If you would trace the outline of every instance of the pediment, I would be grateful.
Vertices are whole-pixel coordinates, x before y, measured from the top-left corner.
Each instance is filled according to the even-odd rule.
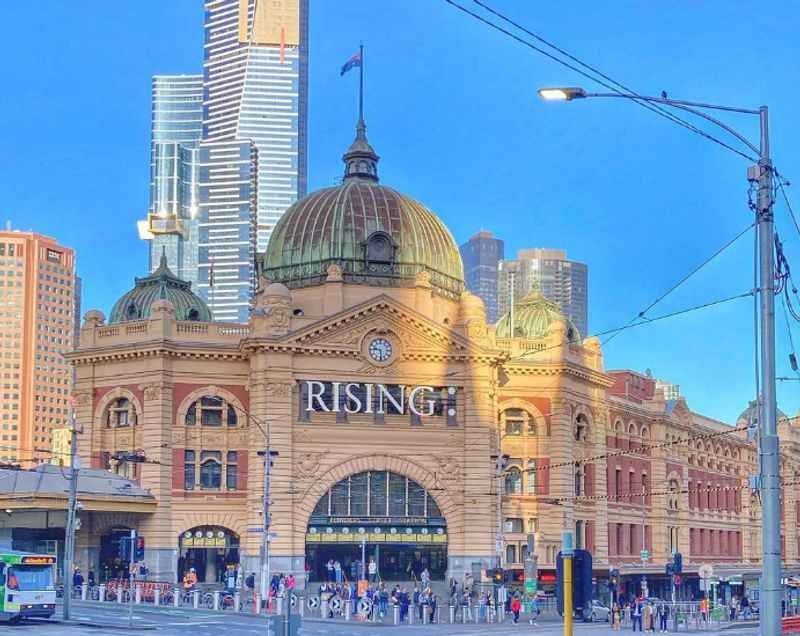
[[[423,355],[450,356],[477,355],[489,353],[482,348],[446,326],[437,324],[415,311],[384,295],[343,311],[290,334],[283,341],[284,345],[320,352],[343,352],[354,353],[362,351],[365,339],[373,334],[391,334],[400,341],[404,357]]]

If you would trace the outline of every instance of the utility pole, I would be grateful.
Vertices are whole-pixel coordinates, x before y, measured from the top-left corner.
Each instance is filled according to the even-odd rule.
[[[266,447],[264,451],[259,451],[258,455],[263,455],[264,459],[263,504],[263,515],[262,538],[261,554],[262,558],[260,603],[261,599],[265,601],[265,614],[267,617],[267,636],[271,635],[271,625],[267,610],[268,608],[270,585],[270,557],[269,553],[270,531],[271,522],[269,509],[270,505],[270,476],[273,457],[277,456],[279,452],[270,450],[269,437],[267,434],[266,439]]]
[[[563,596],[563,632],[564,636],[573,636],[573,559],[574,555],[573,542],[573,536],[571,530],[565,530],[562,534]]]
[[[774,240],[772,170],[769,147],[768,110],[765,105],[759,108],[760,124],[760,150],[758,164],[748,170],[748,177],[757,183],[757,224],[759,240],[761,383],[762,390],[760,428],[760,488],[762,503],[762,530],[763,566],[760,595],[760,632],[765,635],[779,634],[781,630],[781,559],[779,495],[780,481],[779,441],[777,436],[774,307],[775,284],[774,275]]]
[[[77,434],[74,409],[70,409],[70,479],[65,542],[63,575],[64,579],[63,620],[70,620],[73,581],[72,576],[73,571],[76,522],[77,490],[78,475],[77,460]]]

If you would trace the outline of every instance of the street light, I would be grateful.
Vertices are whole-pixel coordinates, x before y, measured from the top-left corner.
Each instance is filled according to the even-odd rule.
[[[585,90],[579,87],[551,87],[549,88],[540,88],[538,91],[539,96],[546,101],[569,101],[578,98],[584,98],[587,96]]]
[[[542,98],[549,101],[570,101],[576,98],[600,97],[628,99],[632,101],[661,104],[689,112],[714,124],[739,140],[758,156],[757,164],[747,169],[747,180],[758,185],[756,207],[759,253],[760,351],[762,395],[760,401],[762,412],[759,424],[760,486],[762,505],[762,555],[763,571],[761,579],[761,629],[763,634],[780,634],[781,606],[781,577],[779,440],[777,434],[775,352],[775,326],[774,303],[775,289],[773,248],[774,234],[772,177],[773,171],[769,150],[768,107],[762,106],[757,110],[670,99],[665,94],[661,97],[643,96],[632,93],[590,93],[579,87],[566,88],[551,87],[538,90]],[[760,137],[758,147],[731,127],[703,110],[718,110],[759,116]]]

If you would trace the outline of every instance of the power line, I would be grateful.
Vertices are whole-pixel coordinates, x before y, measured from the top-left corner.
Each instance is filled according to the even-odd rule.
[[[644,319],[646,313],[693,276],[701,270],[751,229],[755,227],[757,223],[753,222],[743,230],[727,242],[701,263],[693,269],[659,296],[627,323],[629,325],[633,323],[636,319]],[[603,344],[606,344],[620,333],[618,331],[605,340]]]
[[[780,190],[783,197],[791,218],[799,235],[800,233],[800,224],[798,221],[790,202],[784,186],[786,185],[790,185],[780,173],[776,170],[773,171],[777,178],[778,189]]]
[[[613,92],[630,98],[641,106],[709,140],[722,146],[748,160],[755,162],[755,158],[726,143],[707,132],[668,111],[660,108],[655,108],[653,104],[643,99],[642,95],[632,92],[623,93],[613,85],[589,74],[574,65],[569,63],[516,35],[508,30],[459,4],[452,0],[443,0],[447,3],[477,20],[541,54],[588,79],[599,84]],[[511,24],[517,24],[509,19],[481,4],[485,8]],[[572,56],[568,56],[589,69],[590,67]],[[547,45],[559,50],[551,44],[547,43]],[[623,85],[614,82],[618,87]],[[530,33],[521,27],[516,27]]]

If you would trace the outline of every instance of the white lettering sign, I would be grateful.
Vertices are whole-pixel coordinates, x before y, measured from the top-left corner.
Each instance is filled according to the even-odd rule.
[[[362,383],[325,382],[310,380],[304,380],[303,408],[308,412],[328,412],[392,414],[401,414],[409,411],[418,416],[429,416],[446,414],[452,416],[455,412],[455,388],[439,389],[432,386],[423,385],[410,387],[401,384],[393,385]]]

